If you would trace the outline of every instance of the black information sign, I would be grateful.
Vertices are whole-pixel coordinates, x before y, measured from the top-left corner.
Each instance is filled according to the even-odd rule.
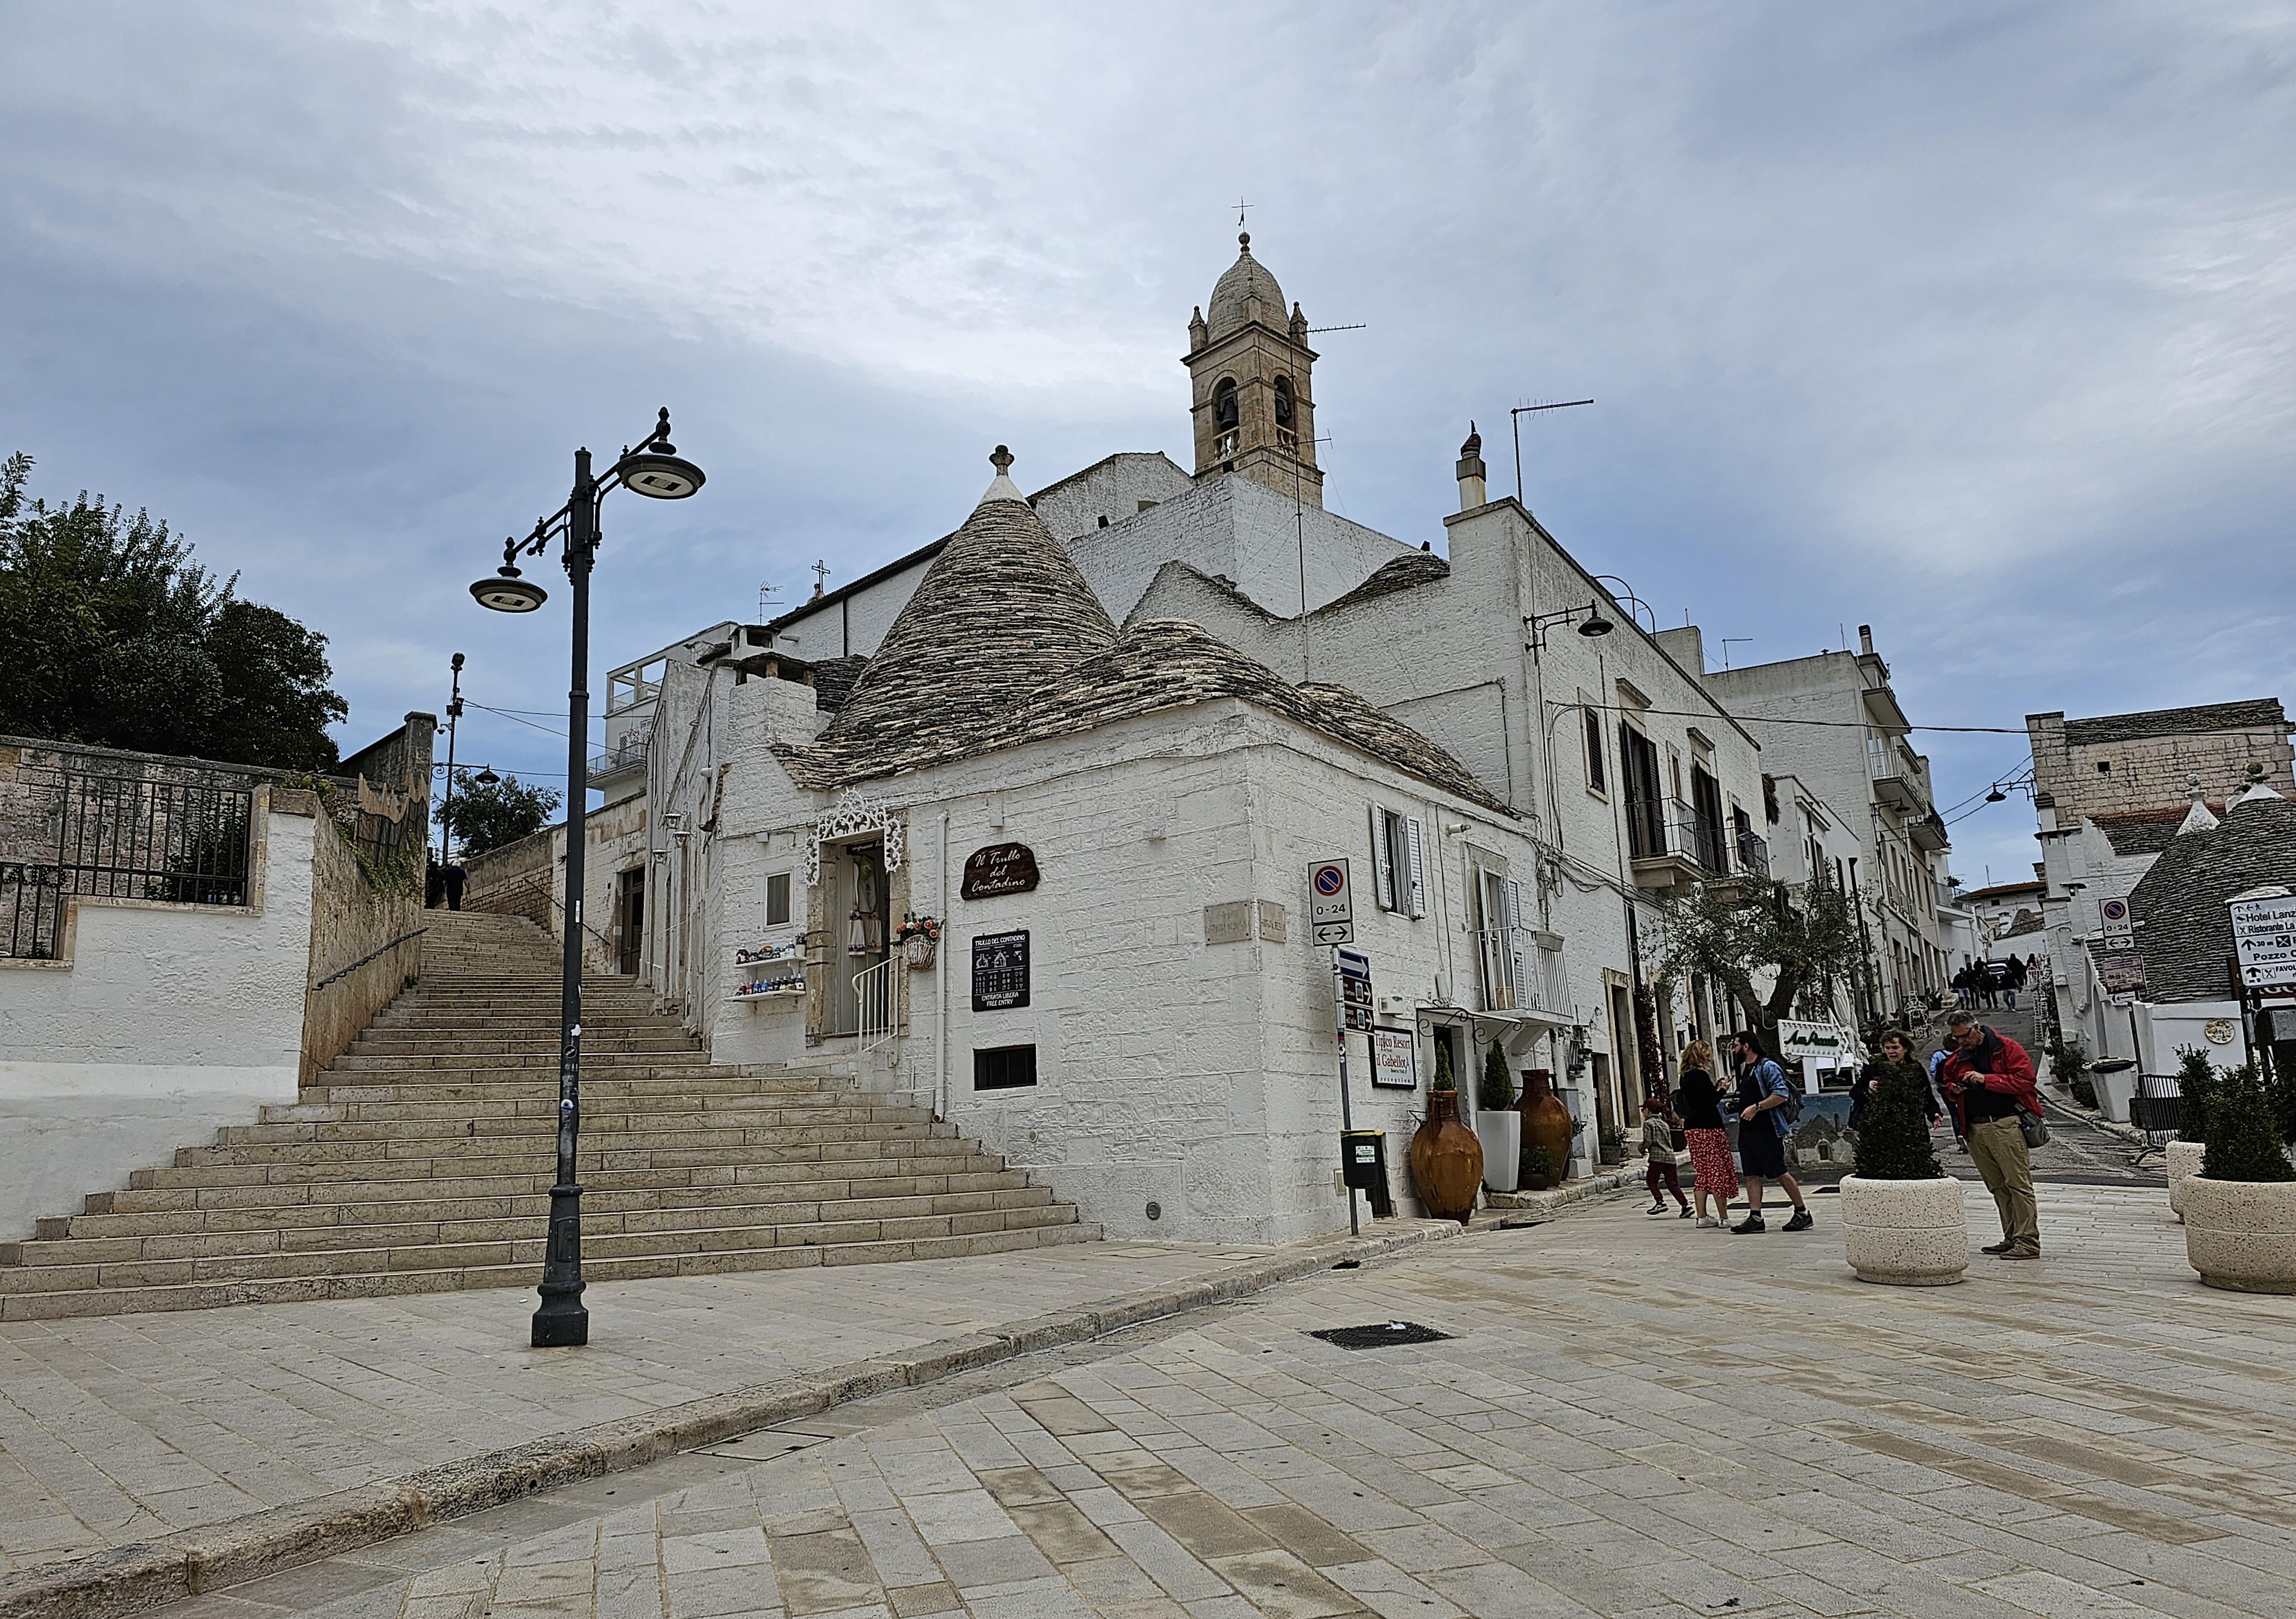
[[[975,1012],[1027,1007],[1029,1003],[1029,933],[1024,930],[974,936],[972,947],[972,1005]]]
[[[961,883],[960,896],[967,900],[1034,891],[1039,884],[1039,873],[1032,851],[1024,844],[1011,842],[985,847],[972,853],[965,862]]]

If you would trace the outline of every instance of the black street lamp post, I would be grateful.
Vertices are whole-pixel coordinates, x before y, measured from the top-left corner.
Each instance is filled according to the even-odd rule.
[[[535,1347],[580,1346],[587,1342],[588,1316],[582,1301],[580,1188],[575,1179],[578,1125],[585,825],[586,810],[589,579],[600,535],[598,507],[603,495],[619,485],[656,499],[683,499],[698,491],[705,479],[701,468],[676,455],[669,438],[669,412],[664,407],[653,430],[635,449],[627,448],[603,480],[594,476],[588,449],[577,449],[573,489],[565,505],[538,522],[527,539],[506,538],[497,575],[474,583],[470,590],[482,606],[516,614],[537,610],[547,597],[541,587],[523,579],[514,561],[521,553],[539,556],[553,538],[563,538],[562,563],[571,583],[571,675],[570,704],[566,877],[555,1180],[553,1186],[538,1309],[533,1319],[530,1343]]]
[[[455,760],[458,721],[464,709],[460,694],[460,676],[465,662],[464,653],[458,652],[452,655],[451,665],[453,679],[450,703],[447,711],[449,740],[441,817],[441,841],[439,862],[442,867],[451,861],[451,810],[455,766]]]

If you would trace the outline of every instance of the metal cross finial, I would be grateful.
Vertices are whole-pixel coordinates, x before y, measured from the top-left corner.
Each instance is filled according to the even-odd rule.
[[[816,574],[816,583],[814,595],[817,597],[824,594],[825,579],[831,571],[824,560],[816,560],[811,570]]]
[[[1250,205],[1240,197],[1237,206],[1239,210],[1238,218],[1239,230],[1242,229],[1246,224],[1245,212]]]

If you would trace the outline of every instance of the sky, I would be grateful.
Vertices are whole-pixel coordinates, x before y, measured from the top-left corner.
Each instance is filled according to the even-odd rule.
[[[1915,722],[2006,730],[1924,734],[1940,806],[1980,805],[1954,828],[1956,872],[1972,883],[2023,877],[2037,853],[2026,798],[1983,807],[1986,786],[2023,768],[2026,712],[2092,714],[2295,692],[2296,8],[2287,4],[1370,4],[1095,5],[250,3],[11,0],[0,127],[0,443],[37,457],[36,493],[99,491],[168,520],[207,564],[328,636],[351,748],[447,700],[450,653],[469,654],[459,758],[563,781],[564,597],[521,620],[478,610],[466,587],[565,492],[576,445],[611,456],[665,406],[709,485],[689,503],[609,502],[598,567],[594,677],[709,623],[804,598],[823,560],[833,587],[952,529],[976,501],[1000,440],[1032,489],[1120,448],[1188,453],[1185,323],[1232,258],[1240,199],[1259,257],[1326,334],[1316,381],[1328,505],[1406,540],[1441,542],[1458,442],[1479,421],[1499,487],[1513,486],[1510,406],[1592,396],[1595,406],[1523,419],[1527,504],[1590,570],[1623,576],[1662,626],[1693,620],[1740,665],[1840,646],[1869,623]]]

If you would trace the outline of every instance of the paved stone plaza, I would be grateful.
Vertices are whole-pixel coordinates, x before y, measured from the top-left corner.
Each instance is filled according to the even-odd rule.
[[[698,1619],[736,1614],[1034,1616],[1592,1615],[2230,1615],[2277,1612],[2296,1590],[2296,1301],[2224,1294],[2198,1286],[2157,1189],[2046,1188],[2044,1262],[2013,1266],[1977,1257],[1968,1284],[1942,1291],[1867,1288],[1847,1277],[1830,1197],[1813,1234],[1741,1238],[1644,1217],[1624,1196],[1527,1229],[1480,1232],[1361,1271],[1324,1274],[1245,1301],[895,1394],[501,1508],[176,1607],[170,1619],[381,1619],[556,1614]],[[1349,1352],[1304,1334],[1398,1317],[1459,1335],[1426,1346]],[[1976,1239],[1994,1235],[1980,1192],[1971,1200]]]

